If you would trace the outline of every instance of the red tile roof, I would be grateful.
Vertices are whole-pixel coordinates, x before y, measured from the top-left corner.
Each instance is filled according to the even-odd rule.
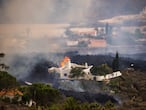
[[[89,47],[93,47],[91,48],[96,47],[106,47],[107,45],[106,41],[104,39],[100,40],[102,39],[98,40],[93,39],[93,41],[91,38],[90,43],[88,46]]]
[[[0,91],[0,96],[6,95],[11,96],[19,95],[22,96],[24,94],[22,92],[16,89],[12,89],[10,90],[4,90]]]

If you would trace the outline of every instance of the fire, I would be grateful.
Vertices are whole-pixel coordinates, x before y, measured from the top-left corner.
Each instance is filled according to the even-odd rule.
[[[70,62],[70,58],[66,56],[65,56],[61,63],[60,64],[62,68],[69,60]]]

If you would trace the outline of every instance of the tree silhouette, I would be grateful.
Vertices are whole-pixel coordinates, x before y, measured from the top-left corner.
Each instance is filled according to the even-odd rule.
[[[20,88],[21,90],[24,94],[22,98],[23,101],[26,102],[24,101],[29,101],[31,99],[35,101],[37,105],[39,105],[46,106],[52,104],[50,103],[54,103],[60,99],[60,94],[58,90],[53,88],[49,85],[41,83],[36,83],[30,86],[22,87]]]
[[[117,51],[116,54],[116,55],[114,59],[113,60],[112,64],[112,68],[114,72],[119,70],[119,55]]]
[[[0,58],[2,58],[6,55],[4,53],[0,53]]]
[[[9,89],[17,87],[18,83],[15,77],[11,75],[7,72],[3,71],[0,71],[0,90],[5,89]]]
[[[94,75],[104,75],[108,74],[112,72],[112,68],[110,68],[107,64],[104,64],[100,65],[98,67],[94,66],[95,67],[91,68],[91,73]]]
[[[1,62],[1,58],[4,58],[5,56],[5,54],[4,53],[0,53],[0,71],[5,70],[6,70],[10,67]]]

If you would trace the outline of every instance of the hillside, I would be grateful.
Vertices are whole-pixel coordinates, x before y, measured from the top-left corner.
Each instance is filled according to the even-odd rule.
[[[49,63],[45,60],[41,60],[36,63],[27,77],[31,76],[32,81],[36,83],[37,82],[41,82],[40,77],[40,75],[43,80],[45,76],[46,79],[50,78],[53,82],[57,83],[57,87],[55,88],[51,86],[45,86],[47,84],[48,84],[45,80],[45,84],[43,82],[41,86],[37,86],[36,85],[36,89],[39,87],[41,87],[38,89],[43,95],[42,87],[50,87],[47,89],[43,89],[44,90],[46,91],[51,90],[59,91],[59,93],[62,97],[57,102],[53,102],[51,108],[53,105],[59,107],[55,110],[60,110],[59,108],[64,106],[68,107],[72,102],[77,107],[83,108],[84,105],[88,106],[88,110],[90,110],[90,108],[94,102],[96,102],[96,106],[101,106],[96,110],[101,110],[109,100],[114,104],[114,110],[144,110],[146,107],[146,73],[145,69],[146,61],[139,60],[135,60],[128,58],[121,58],[120,56],[120,64],[122,76],[114,79],[110,80],[110,82],[104,82],[90,81],[84,80],[65,82],[65,81],[62,83],[58,81],[53,79],[55,77],[50,74],[48,74],[47,69],[52,66],[52,63],[48,64]],[[98,65],[105,63],[109,64],[110,67],[112,62],[113,58],[112,56],[83,56],[77,55],[79,56],[71,56],[72,61],[79,64],[83,64],[85,62],[89,62],[89,64]],[[1,72],[1,79],[0,81],[4,82],[0,84],[6,85],[4,87],[1,85],[1,89],[6,88],[21,87],[17,82],[15,77],[9,77],[9,73],[7,72]],[[25,110],[29,109],[29,108],[25,106],[24,101],[23,103],[15,104],[5,102],[1,100],[0,103],[0,110],[18,110]],[[42,98],[45,99],[44,103],[40,102],[42,105],[47,103],[45,102],[52,97],[48,96],[46,97],[50,97],[48,99],[44,98]],[[130,68],[130,63],[134,63],[134,68]],[[71,99],[68,104],[68,97],[72,97],[76,99]],[[47,95],[49,93],[48,92],[44,93]],[[12,86],[9,86],[11,82]],[[26,86],[27,89],[30,86]],[[37,110],[37,108],[33,109]],[[64,108],[60,109],[64,110]],[[29,94],[29,90],[28,93],[26,94]],[[39,91],[38,94],[40,95]],[[53,93],[54,95],[54,92],[50,92]],[[37,100],[40,101],[42,100]],[[61,104],[60,102],[61,99]],[[104,109],[107,110],[109,109]]]
[[[91,103],[92,101],[90,100],[100,100],[98,95],[95,99],[91,99],[91,98],[95,97],[91,95],[94,95],[89,93],[93,92],[104,93],[111,95],[110,96],[118,97],[118,106],[116,103],[116,110],[144,110],[146,106],[146,73],[144,72],[138,71],[131,69],[122,70],[123,76],[119,78],[113,79],[108,83],[104,82],[99,82],[85,81],[81,81],[84,86],[84,89],[86,89],[88,93],[88,94],[71,91],[65,91],[61,92],[62,95],[66,97],[72,96],[73,97],[79,100],[84,103],[84,101],[86,102],[86,101]],[[28,108],[24,106],[15,104],[11,104],[1,101],[0,104],[1,110],[9,110],[16,109],[16,108],[20,110],[27,110]],[[89,88],[91,88],[92,87],[91,91]],[[98,90],[98,91],[95,90],[99,89]],[[104,97],[103,95],[102,99]],[[89,100],[88,98],[89,96]],[[86,100],[84,100],[85,98]],[[91,85],[93,86],[90,86]],[[98,88],[95,88],[96,87]],[[76,95],[77,94],[79,95]],[[99,99],[96,99],[97,98]]]
[[[118,96],[121,98],[122,105],[121,106],[118,110],[144,110],[146,107],[146,93],[145,95],[146,91],[146,73],[144,72],[129,70],[124,70],[126,71],[122,71],[123,75],[120,79],[114,79],[110,82],[108,86],[113,90],[117,91]]]

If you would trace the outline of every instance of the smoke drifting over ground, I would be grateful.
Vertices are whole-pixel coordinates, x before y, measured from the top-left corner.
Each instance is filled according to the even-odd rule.
[[[116,104],[120,104],[120,101],[115,98],[115,97],[108,94],[98,93],[85,92],[81,92],[69,91],[62,91],[64,90],[60,91],[64,94],[66,95],[64,96],[70,97],[74,97],[76,99],[81,101],[82,102],[91,102],[89,103],[93,102],[97,102],[103,104],[104,104],[108,101],[112,101],[111,102]]]
[[[55,84],[59,82],[57,81],[59,78],[58,74],[48,73],[48,68],[52,67],[53,66],[57,67],[60,65],[59,63],[63,57],[62,55],[57,55],[55,56],[54,54],[47,56],[43,54],[38,54],[36,55],[32,55],[22,56],[18,55],[13,57],[6,56],[6,59],[4,59],[5,63],[9,66],[10,66],[10,69],[8,70],[12,75],[16,76],[17,79],[22,80],[26,80],[32,82],[49,82]],[[70,56],[72,61],[73,62],[79,64],[83,64],[87,61],[89,65],[92,65],[97,66],[102,64],[105,63],[112,67],[112,61],[114,57],[109,55],[72,55],[74,56]],[[130,57],[132,58],[125,58],[121,56],[120,57],[120,69],[122,70],[126,68],[130,67],[131,64],[134,64],[134,68],[137,70],[144,71],[146,71],[145,67],[146,61],[139,60],[138,59],[142,58],[144,60],[145,55],[144,53],[141,57],[136,60],[132,59],[133,56]],[[62,86],[65,86],[64,83],[70,84],[66,86],[66,89],[72,89],[70,88],[80,91],[84,91],[84,88],[80,86],[82,85],[81,83],[77,81],[75,84],[71,82],[67,83],[68,82],[62,82],[60,88],[65,88],[65,87]],[[78,86],[81,88],[76,88]],[[136,58],[136,56],[133,57]],[[71,85],[73,86],[68,86]],[[54,82],[55,81],[57,82]]]
[[[47,55],[41,54],[37,54],[35,55],[31,54],[29,55],[16,55],[12,56],[6,55],[5,59],[4,60],[5,63],[10,66],[9,70],[8,71],[18,79],[21,80],[27,80],[33,82],[48,82],[49,80],[51,81],[53,80],[52,75],[53,77],[53,74],[49,74],[48,72],[48,68],[53,67],[51,66],[56,66],[60,65],[57,63],[60,62],[61,56],[58,56],[58,60],[54,53],[53,55],[49,54],[49,56]]]

